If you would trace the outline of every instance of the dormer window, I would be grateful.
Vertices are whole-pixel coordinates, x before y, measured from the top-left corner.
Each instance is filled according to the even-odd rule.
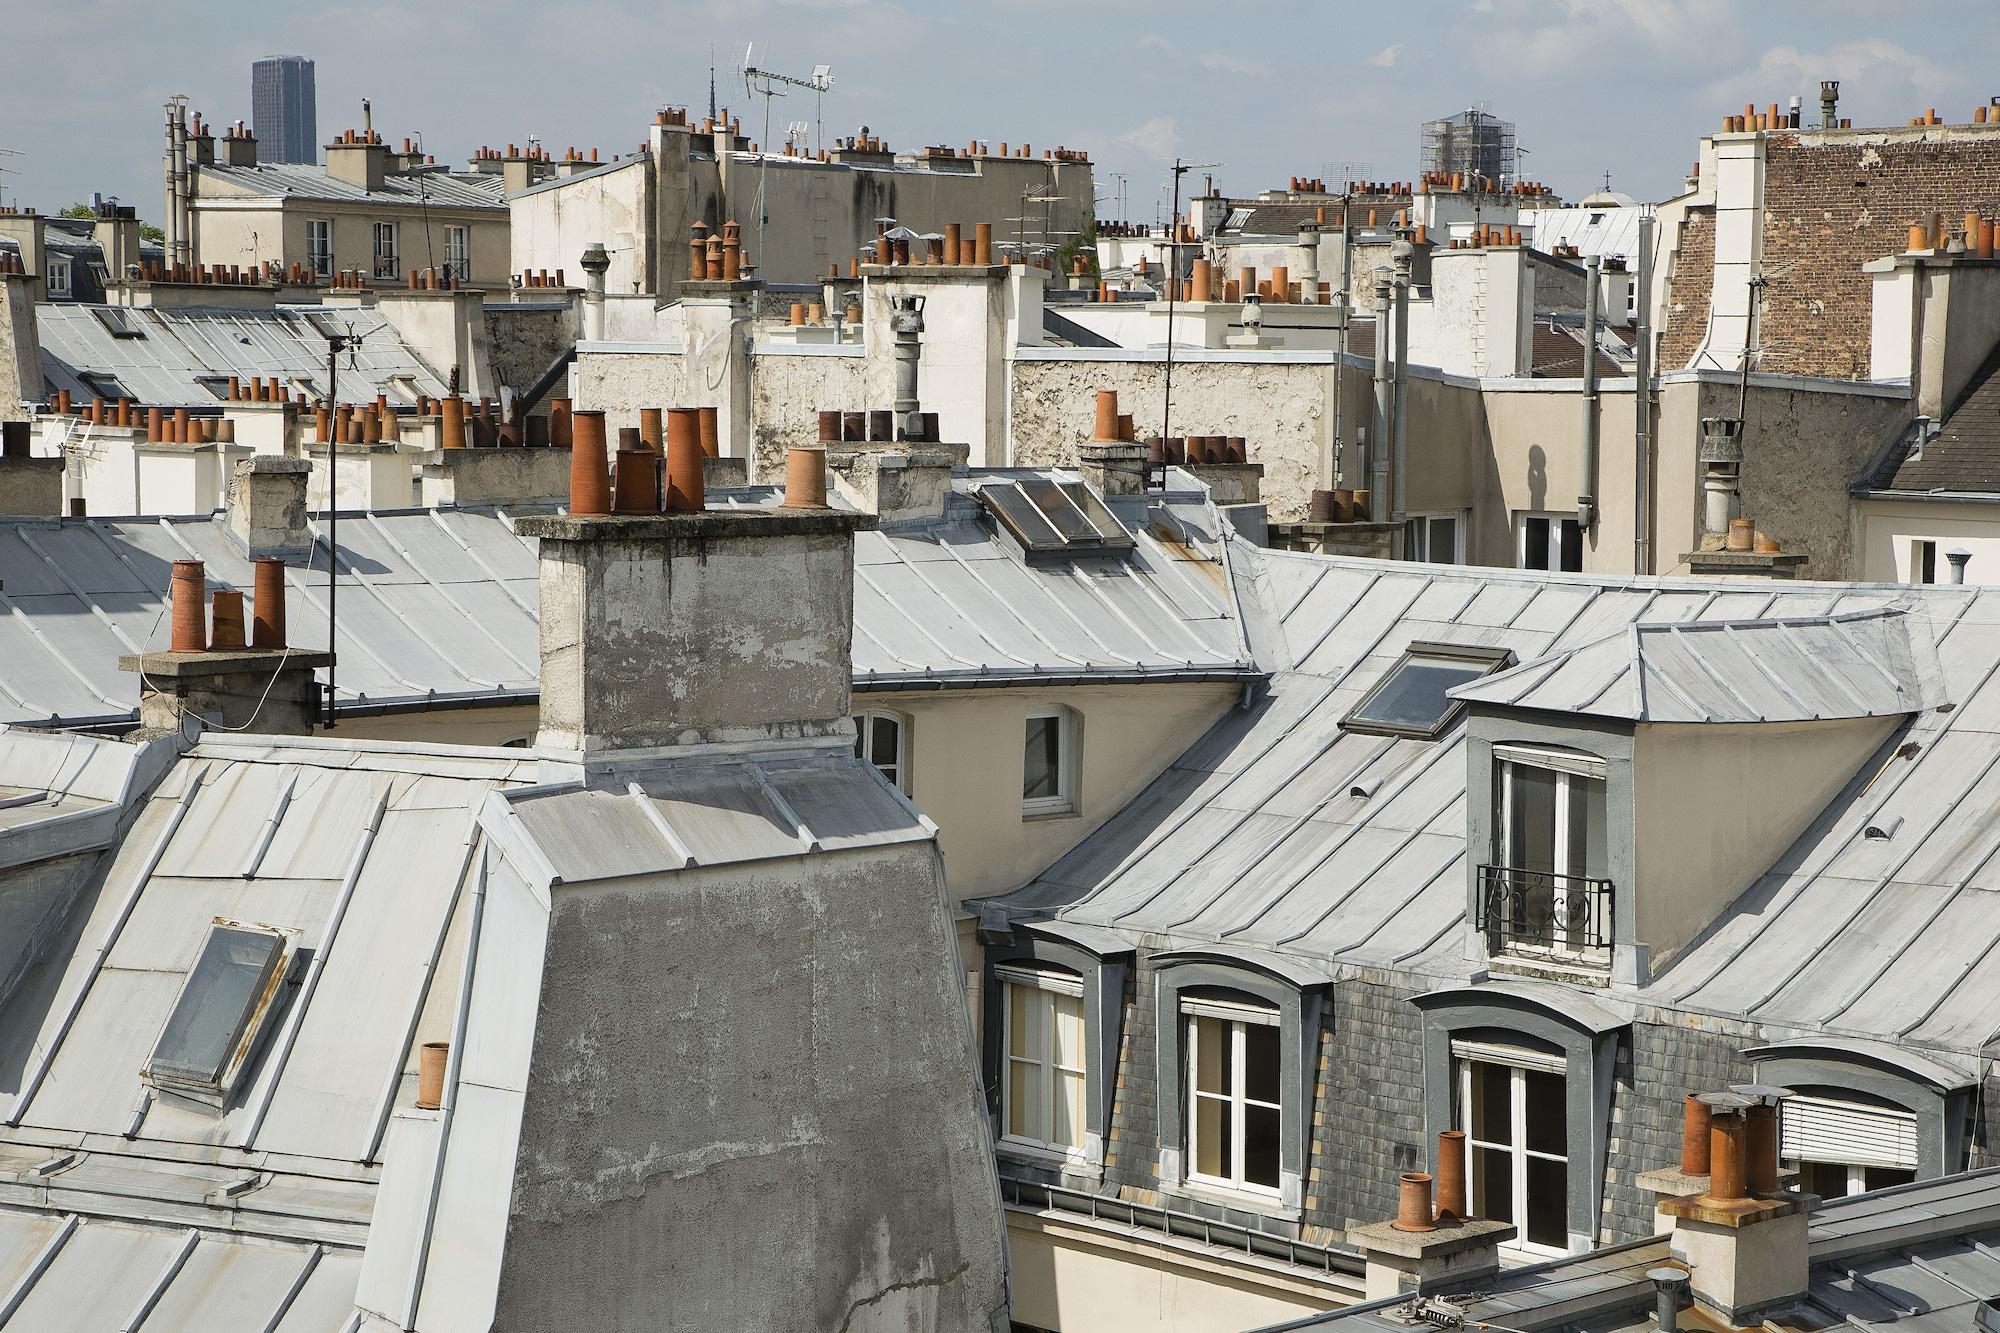
[[[230,1095],[271,1013],[292,952],[293,934],[286,931],[216,918],[194,966],[189,971],[144,1071],[155,1086],[211,1098]]]
[[[1464,705],[1448,697],[1447,691],[1477,679],[1508,664],[1513,657],[1507,649],[1482,646],[1414,641],[1341,723],[1349,731],[1431,740],[1437,738],[1456,718]]]
[[[1493,951],[1545,952],[1601,962],[1612,941],[1605,763],[1598,757],[1550,747],[1495,746],[1495,789],[1498,805],[1493,862],[1480,867],[1480,924]]]

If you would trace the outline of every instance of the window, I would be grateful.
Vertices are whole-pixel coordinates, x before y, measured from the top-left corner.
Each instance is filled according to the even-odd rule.
[[[1910,569],[1909,581],[1915,584],[1928,585],[1937,583],[1937,541],[1930,539],[1916,539],[1911,542]]]
[[[93,305],[88,307],[93,315],[112,337],[123,339],[143,339],[148,335],[136,309],[121,306]]]
[[[1202,1183],[1234,1189],[1277,1193],[1280,1187],[1281,1077],[1280,1025],[1277,1010],[1200,992],[1184,995],[1181,1004],[1185,1035],[1188,1096],[1186,1105],[1189,1179]]]
[[[1030,713],[1025,721],[1022,813],[1028,816],[1071,813],[1075,810],[1074,789],[1074,717],[1068,710],[1057,708]]]
[[[72,272],[70,259],[50,256],[45,261],[45,280],[47,296],[51,298],[69,298],[72,294]]]
[[[1406,543],[1407,558],[1414,561],[1437,563],[1459,563],[1464,559],[1460,542],[1462,528],[1460,512],[1443,514],[1413,516],[1407,524]]]
[[[1517,546],[1517,568],[1580,573],[1582,569],[1583,532],[1575,517],[1553,514],[1519,514],[1516,520]]]
[[[263,1019],[271,1013],[274,995],[283,977],[288,941],[283,932],[217,918],[160,1034],[145,1071],[153,1083],[192,1091],[227,1094],[246,1060]]]
[[[882,712],[865,712],[857,716],[855,754],[878,768],[891,784],[906,792],[907,758],[905,747],[906,728],[901,718],[893,714]]]
[[[307,224],[307,253],[308,263],[313,273],[320,278],[329,278],[333,271],[332,221],[328,219],[308,219]]]
[[[1608,947],[1611,941],[1606,788],[1603,761],[1566,751],[1519,746],[1495,746],[1497,809],[1495,863],[1481,868],[1481,927],[1489,934],[1489,947],[1524,946],[1570,952]]]
[[[1918,1167],[1918,1138],[1915,1113],[1900,1108],[1801,1094],[1781,1103],[1780,1155],[1786,1167],[1799,1173],[1798,1187],[1805,1192],[1831,1198],[1915,1181]]]
[[[451,278],[462,281],[470,278],[470,267],[469,227],[465,226],[448,226],[446,230],[445,261]]]
[[[1531,1252],[1564,1253],[1568,1252],[1568,1138],[1564,1058],[1558,1055],[1454,1041],[1458,1094],[1457,1125],[1467,1133],[1469,1203],[1476,1216],[1512,1223],[1518,1230],[1517,1246]]]
[[[373,236],[372,248],[374,277],[382,279],[394,279],[401,276],[398,240],[398,224],[389,222],[377,222],[372,224]]]
[[[1463,705],[1447,696],[1447,691],[1486,675],[1512,661],[1509,650],[1481,646],[1412,641],[1401,658],[1342,721],[1349,731],[1434,739],[1456,718]]]
[[[1003,1085],[1003,1138],[1010,1143],[1073,1157],[1084,1149],[1087,1119],[1084,999],[1080,978],[1065,973],[1009,967],[996,969],[1005,986],[1005,1075]]]

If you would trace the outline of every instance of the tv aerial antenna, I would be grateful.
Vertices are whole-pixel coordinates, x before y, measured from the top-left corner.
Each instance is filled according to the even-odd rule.
[[[831,66],[824,64],[815,65],[809,77],[801,78],[762,68],[756,64],[755,42],[746,45],[741,71],[748,95],[763,97],[765,102],[764,131],[759,144],[763,154],[758,176],[756,269],[761,275],[764,256],[765,184],[772,141],[770,137],[772,102],[775,97],[788,95],[788,90],[793,88],[812,91],[815,95],[815,115],[813,123],[814,146],[818,147],[822,98],[832,87]],[[803,123],[794,122],[791,133],[794,140]]]

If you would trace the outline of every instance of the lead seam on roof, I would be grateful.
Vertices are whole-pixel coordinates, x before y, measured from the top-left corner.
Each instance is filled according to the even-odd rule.
[[[36,1284],[54,1262],[67,1242],[83,1223],[77,1213],[67,1213],[56,1230],[43,1245],[12,1288],[0,1302],[0,1326],[6,1325],[31,1293]]]
[[[298,775],[298,765],[285,765],[270,813],[265,818],[260,833],[239,874],[242,879],[254,879],[275,837],[279,825],[289,807]]]
[[[1017,624],[1032,635],[1035,629],[1015,606],[987,579],[948,542],[938,543],[954,561],[959,564],[982,590]],[[1088,660],[1064,651],[1050,642],[1049,649],[1054,655],[1078,667],[1087,669],[1094,664]]]
[[[693,868],[699,864],[699,860],[674,829],[654,800],[637,781],[627,783],[627,794],[681,863],[679,869]]]
[[[444,520],[444,510],[432,506],[429,510],[430,517],[439,529],[501,590],[503,594],[539,625],[539,606],[529,606],[484,558]],[[502,518],[497,507],[495,513],[496,519]],[[509,535],[513,535],[511,527],[506,527]]]
[[[410,548],[400,541],[382,523],[377,513],[371,509],[365,516],[370,528],[389,546],[400,554],[409,566],[440,599],[484,637],[525,676],[538,678],[539,664],[531,665],[518,658],[486,624],[483,618],[475,615],[459,602],[449,590],[449,586],[434,578]],[[462,670],[458,673],[468,679],[474,679]]]
[[[793,836],[799,841],[806,853],[822,851],[820,840],[807,823],[796,811],[772,782],[761,764],[751,763],[748,767],[759,790],[781,818],[792,825]]]
[[[385,597],[377,590],[375,576],[361,571],[350,557],[344,559],[329,540],[328,547],[330,555],[329,581],[337,577],[341,566],[345,567],[348,577],[368,592],[379,606],[435,656],[452,672],[468,682],[488,690],[497,691],[505,688],[501,682],[476,676],[464,669],[419,625],[389,598]],[[317,546],[319,538],[319,525],[309,518],[307,526]],[[365,510],[362,517],[372,518],[374,510]],[[427,693],[436,694],[434,688]]]
[[[164,1295],[167,1288],[179,1274],[201,1240],[202,1234],[199,1229],[191,1228],[184,1233],[176,1250],[143,1296],[138,1306],[121,1327],[121,1333],[137,1333]]]
[[[277,1307],[262,1327],[259,1333],[276,1333],[317,1268],[325,1253],[324,1246],[314,1242],[306,1252],[301,1268],[280,1300]]]

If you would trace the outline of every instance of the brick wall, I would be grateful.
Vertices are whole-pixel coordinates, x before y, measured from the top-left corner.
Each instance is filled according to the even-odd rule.
[[[1659,356],[1660,370],[1685,369],[1705,334],[1712,290],[1715,229],[1713,209],[1689,209],[1684,213],[1674,257]]]

